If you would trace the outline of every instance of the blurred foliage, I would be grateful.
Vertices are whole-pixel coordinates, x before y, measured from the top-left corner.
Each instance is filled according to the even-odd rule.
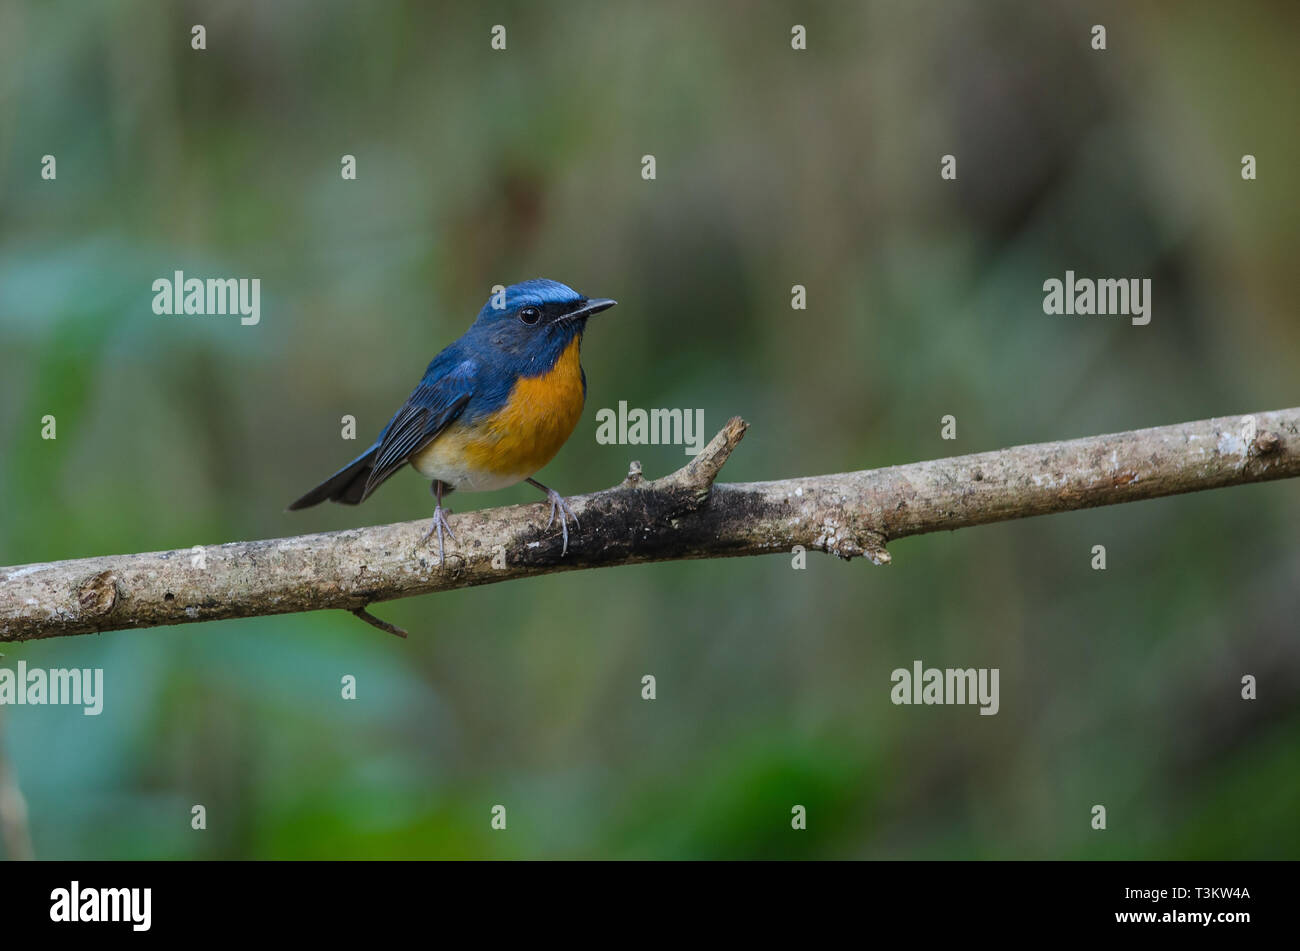
[[[622,303],[587,334],[588,410],[579,431],[542,478],[573,495],[616,483],[633,457],[655,476],[683,463],[681,448],[597,446],[594,415],[601,406],[703,407],[710,430],[740,412],[753,426],[723,477],[735,481],[839,471],[1296,404],[1300,338],[1292,279],[1297,251],[1295,4],[837,3],[84,3],[2,0],[0,33],[0,564],[162,549],[424,517],[431,508],[424,482],[401,474],[364,506],[285,513],[284,505],[357,451],[338,437],[344,413],[371,439],[437,351],[465,328],[493,284],[544,275]],[[41,857],[807,857],[972,858],[1297,857],[1300,851],[1299,493],[1284,481],[900,541],[888,570],[815,556],[798,572],[786,557],[682,563],[562,575],[381,605],[376,612],[414,632],[402,643],[337,612],[198,625],[6,647],[3,663],[105,668],[106,709],[9,708],[5,738]],[[1064,273],[1154,278],[1153,323],[1044,317],[1041,283]],[[262,322],[154,316],[150,282],[173,272],[262,279]],[[1002,711],[891,705],[889,673],[920,658],[929,666],[1001,667]],[[463,508],[534,500],[526,486],[453,501]],[[1090,24],[1107,24],[1109,50],[1088,49]],[[1089,831],[1091,804],[1108,806],[1109,831]],[[1239,700],[1241,674],[1260,677],[1260,699]],[[941,154],[958,156],[958,182],[939,181]],[[488,49],[492,24],[508,25],[508,51]],[[508,832],[488,829],[493,804],[508,805]],[[792,804],[809,807],[808,831],[790,831]],[[1245,152],[1259,156],[1259,181],[1240,180]],[[790,51],[794,22],[808,26],[809,50]],[[208,830],[189,830],[191,804],[207,806]],[[1089,570],[1092,545],[1107,545],[1109,570]],[[57,183],[38,177],[44,153],[58,156]],[[340,180],[342,154],[358,156],[358,181]],[[938,438],[945,413],[958,415],[958,441]],[[808,310],[789,309],[793,283],[808,286]],[[190,49],[190,24],[206,24],[207,51]],[[359,699],[339,699],[342,675],[358,677]],[[643,674],[658,677],[658,700],[639,699]],[[57,416],[58,440],[40,439],[42,415]],[[657,156],[657,181],[639,177],[645,153]]]

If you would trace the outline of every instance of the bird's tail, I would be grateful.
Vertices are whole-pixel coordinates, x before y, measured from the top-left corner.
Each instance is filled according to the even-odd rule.
[[[337,472],[288,506],[289,511],[310,507],[327,500],[348,504],[356,504],[363,500],[367,483],[372,470],[375,455],[378,448],[377,443]]]

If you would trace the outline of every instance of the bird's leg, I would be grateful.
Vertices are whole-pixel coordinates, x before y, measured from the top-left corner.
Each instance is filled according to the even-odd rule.
[[[420,540],[421,545],[428,541],[436,532],[438,537],[438,567],[442,567],[444,563],[444,531],[453,541],[457,541],[446,520],[442,503],[444,484],[439,480],[434,480],[431,485],[431,491],[437,500],[432,522],[429,530]]]
[[[566,515],[574,520],[576,527],[580,527],[577,517],[569,507],[565,499],[552,489],[529,477],[527,482],[545,493],[551,504],[550,517],[547,524],[547,528],[551,527],[558,512],[561,523],[562,531],[562,558],[567,552],[567,548],[569,535],[567,525]]]

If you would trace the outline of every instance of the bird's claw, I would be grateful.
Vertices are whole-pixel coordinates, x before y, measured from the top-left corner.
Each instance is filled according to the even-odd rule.
[[[446,521],[444,508],[439,504],[435,510],[430,528],[420,540],[419,544],[423,545],[436,533],[438,537],[438,560],[437,565],[440,569],[444,563],[444,545],[443,534],[450,536],[453,541],[458,541]]]
[[[551,504],[550,515],[547,525],[548,529],[552,526],[558,513],[561,522],[562,536],[562,550],[561,557],[566,556],[569,537],[567,518],[572,518],[576,527],[580,527],[580,522],[563,497],[557,491],[547,488],[547,496]]]

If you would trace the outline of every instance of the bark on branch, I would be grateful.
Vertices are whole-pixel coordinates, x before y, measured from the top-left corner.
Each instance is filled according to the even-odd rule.
[[[922,533],[1234,485],[1300,476],[1300,407],[955,457],[867,471],[744,484],[714,484],[719,471],[745,432],[746,423],[734,417],[686,467],[659,480],[644,480],[636,463],[620,486],[568,500],[582,523],[562,559],[559,532],[546,529],[547,504],[521,505],[453,515],[449,520],[459,544],[448,544],[448,565],[438,569],[434,551],[418,545],[428,520],[269,540],[0,568],[0,642],[320,609],[343,609],[376,624],[365,608],[374,602],[561,571],[656,561],[788,552],[795,546],[888,564],[887,542]]]

